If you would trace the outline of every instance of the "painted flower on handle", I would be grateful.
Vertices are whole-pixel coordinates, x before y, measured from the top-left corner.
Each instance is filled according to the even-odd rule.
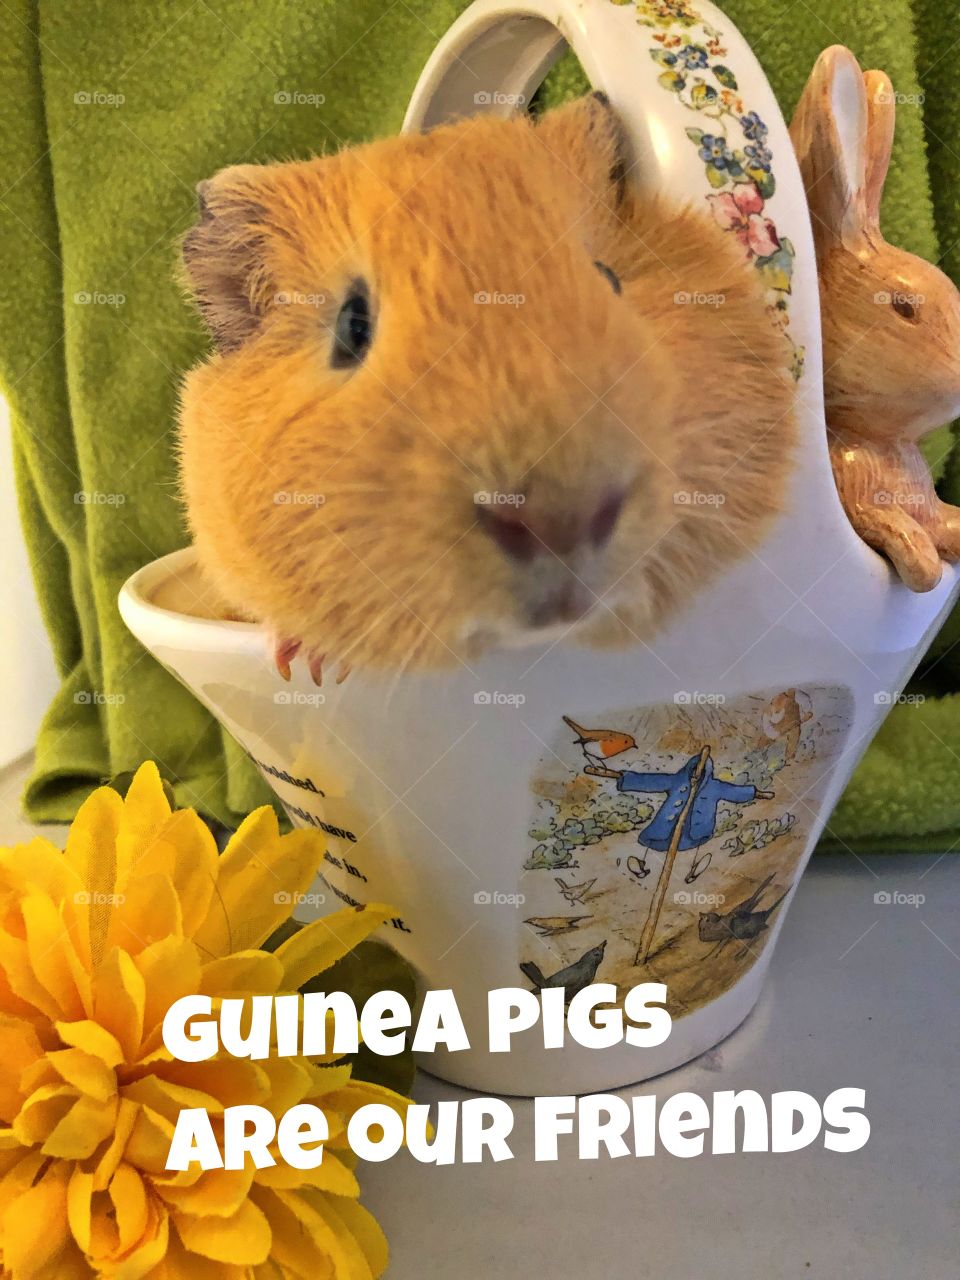
[[[771,320],[783,333],[791,348],[793,377],[798,380],[803,371],[804,349],[793,342],[789,332],[789,307],[795,250],[789,238],[780,234],[763,207],[776,191],[773,153],[767,143],[769,128],[759,114],[745,105],[734,69],[728,65],[723,33],[704,19],[695,5],[686,0],[611,0],[619,6],[634,4],[638,22],[653,29],[650,57],[662,68],[657,82],[708,124],[687,127],[685,133],[697,149],[710,190],[706,196],[718,225],[737,236],[764,281]]]

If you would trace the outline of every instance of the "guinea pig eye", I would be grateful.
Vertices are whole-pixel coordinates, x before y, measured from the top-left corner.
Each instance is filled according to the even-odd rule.
[[[346,368],[356,366],[362,362],[372,341],[373,329],[368,296],[365,287],[360,283],[355,285],[341,307],[336,320],[334,334],[334,345],[331,362],[334,368]]]
[[[912,301],[900,294],[894,293],[891,296],[891,305],[898,315],[906,319],[911,320],[916,317],[917,308]]]
[[[622,291],[620,279],[612,269],[602,262],[595,260],[594,264],[601,274],[605,276],[614,292],[619,295]]]

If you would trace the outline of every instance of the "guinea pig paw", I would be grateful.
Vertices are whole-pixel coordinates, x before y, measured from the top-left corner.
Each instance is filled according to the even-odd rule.
[[[274,660],[277,671],[284,680],[289,682],[291,675],[291,662],[301,648],[301,641],[293,639],[278,639],[274,647]]]

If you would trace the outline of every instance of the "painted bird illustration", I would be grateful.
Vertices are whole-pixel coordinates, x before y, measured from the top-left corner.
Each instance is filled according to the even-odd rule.
[[[631,735],[617,730],[605,729],[588,729],[578,724],[565,714],[562,719],[577,735],[576,741],[581,747],[588,762],[586,772],[597,773],[603,776],[617,776],[606,768],[606,760],[636,746],[636,741]]]
[[[565,989],[565,1002],[567,1003],[578,993],[593,982],[603,958],[606,944],[605,940],[597,946],[583,953],[581,957],[572,964],[547,977],[543,975],[538,966],[532,962],[522,962],[519,966],[525,975],[533,984],[536,989],[561,987]]]
[[[589,893],[596,881],[596,877],[578,884],[566,884],[562,877],[555,875],[555,881],[559,888],[562,895],[571,906],[585,902]]]
[[[704,912],[700,914],[698,932],[700,941],[718,943],[708,955],[714,955],[731,941],[750,942],[767,929],[769,918],[790,891],[786,890],[769,906],[759,910],[755,909],[764,892],[774,878],[771,873],[749,897],[733,907],[728,913]],[[746,946],[740,955],[746,954]]]
[[[526,919],[525,923],[537,929],[541,937],[555,936],[572,930],[578,927],[583,921],[592,919],[591,915],[572,916],[572,917],[557,915],[553,916],[531,917]]]

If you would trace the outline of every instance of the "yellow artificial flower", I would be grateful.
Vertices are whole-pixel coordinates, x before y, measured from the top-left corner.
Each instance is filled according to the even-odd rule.
[[[71,826],[64,854],[43,838],[0,851],[0,1264],[7,1280],[207,1280],[267,1279],[370,1280],[386,1268],[386,1243],[374,1219],[361,1207],[345,1128],[352,1113],[367,1102],[385,1102],[404,1113],[407,1101],[389,1090],[351,1079],[351,1067],[326,1058],[215,1059],[194,1064],[175,1061],[162,1043],[161,1020],[179,997],[200,992],[213,998],[292,992],[340,958],[393,913],[377,906],[342,911],[304,927],[271,953],[260,949],[313,880],[324,849],[319,835],[304,830],[281,836],[272,808],[259,809],[244,821],[221,856],[205,823],[191,810],[170,810],[156,766],[148,762],[139,769],[125,798],[106,786],[89,796]],[[206,1108],[218,1136],[217,1116],[227,1105],[258,1104],[278,1116],[301,1101],[322,1107],[330,1129],[321,1165],[300,1171],[281,1162],[263,1169],[166,1171],[165,1163],[178,1112],[187,1107]]]

